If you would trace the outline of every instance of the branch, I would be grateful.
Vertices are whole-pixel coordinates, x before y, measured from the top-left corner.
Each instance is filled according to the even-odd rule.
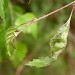
[[[26,28],[33,23],[45,18],[61,10],[75,3],[75,1],[74,1],[70,3],[54,11],[39,18],[35,18],[30,21],[26,23],[24,23],[18,26],[20,26],[26,24],[26,26],[22,29],[19,31],[19,33],[24,29]],[[23,61],[23,62],[18,68],[15,74],[16,75],[20,75],[24,67],[24,64],[28,62],[31,58],[31,55],[29,55],[28,58]],[[74,8],[74,7],[73,8],[71,12],[72,15]],[[57,54],[56,53],[56,55],[57,55]],[[54,56],[53,57],[54,59]]]
[[[45,15],[41,17],[32,19],[32,20],[26,23],[23,23],[18,26],[20,27],[22,25],[26,24],[24,28],[21,29],[18,33],[18,35],[21,31],[22,33],[22,30],[26,28],[32,24],[33,23],[43,19],[59,11],[75,3],[75,1],[72,2],[56,10]]]

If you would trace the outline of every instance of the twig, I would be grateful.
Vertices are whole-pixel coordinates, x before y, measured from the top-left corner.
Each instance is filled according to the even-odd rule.
[[[75,5],[75,3],[74,3],[70,16],[71,17],[74,11]]]
[[[20,30],[18,34],[21,32],[22,32],[22,30],[26,28],[33,23],[43,19],[59,11],[75,3],[75,1],[74,1],[70,3],[54,11],[41,17],[37,18],[35,18],[26,23],[23,23],[18,26],[19,27],[25,24],[26,24],[25,27],[24,27]]]
[[[61,10],[75,3],[75,1],[74,1],[70,3],[54,11],[50,13],[39,18],[35,18],[30,21],[26,23],[24,23],[18,26],[21,26],[25,24],[27,25],[22,29],[20,30],[18,34],[24,29],[26,28],[33,23],[45,18]],[[29,59],[24,61],[23,62],[18,68],[15,75],[20,75],[24,67],[23,63],[24,64],[27,62],[29,62],[27,61],[31,59],[30,55],[31,56],[30,54],[27,59]],[[74,7],[73,8],[71,12],[72,15],[74,8]],[[74,6],[75,6],[75,5],[74,4]]]

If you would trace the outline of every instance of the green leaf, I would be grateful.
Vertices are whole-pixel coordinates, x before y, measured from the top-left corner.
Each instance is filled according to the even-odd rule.
[[[18,37],[16,36],[20,33],[19,32],[15,30],[17,30],[17,26],[11,26],[11,28],[10,26],[6,32],[5,37],[7,48],[8,51],[7,52],[11,57],[10,51],[10,47],[11,43],[15,37]]]
[[[17,30],[19,26],[12,26],[8,28],[5,35],[6,45],[7,46],[7,53],[10,56],[10,59],[13,59],[15,57],[14,52],[19,48],[21,50],[21,47],[23,48],[23,47],[26,48],[26,46],[25,45],[22,46],[21,44],[18,43],[17,45],[14,43],[14,38],[16,38],[19,33],[19,31],[17,31]],[[21,61],[23,56],[25,56],[25,51],[24,50],[23,51],[19,52],[19,54],[17,54],[18,52],[17,52],[16,55],[18,57],[19,60],[21,58],[21,60],[18,61]],[[22,54],[20,54],[20,53],[22,53]],[[26,50],[28,50],[26,49]],[[24,52],[22,53],[22,52]],[[24,53],[24,55],[23,54]],[[21,46],[20,45],[21,45]],[[21,55],[21,56],[20,55]],[[19,56],[20,56],[20,57]]]
[[[18,27],[19,26],[11,26],[11,28],[10,26],[6,32],[5,39],[6,37],[6,41],[7,51],[8,56],[9,54],[9,59],[13,61],[12,62],[15,67],[19,65],[26,55],[27,51],[27,48],[25,44],[20,43],[16,41],[16,43],[14,43],[13,39],[14,41],[14,39],[19,33],[20,32],[16,31]]]
[[[33,61],[31,61],[26,64],[27,66],[31,66],[32,68],[32,66],[39,67],[44,67],[50,65],[53,61],[57,60],[58,56],[62,53],[63,49],[66,47],[67,43],[67,37],[69,32],[70,26],[70,22],[72,14],[72,12],[68,20],[65,24],[60,27],[56,34],[50,41],[51,53],[50,58],[49,56],[44,58],[38,59],[33,59]]]
[[[16,49],[14,53],[11,58],[12,60],[12,64],[15,66],[13,67],[17,67],[23,60],[26,56],[27,52],[27,48],[26,44],[25,44],[18,42],[17,41],[16,48]]]
[[[31,61],[28,63],[24,65],[31,66],[29,67],[35,66],[39,68],[40,67],[44,67],[50,64],[50,58],[48,57],[44,57],[37,59],[33,59],[33,61]]]
[[[48,57],[42,57],[38,59],[33,59],[33,61],[30,61],[26,64],[24,65],[28,66],[33,67],[33,66],[38,68],[43,67],[45,67],[49,65],[54,61],[58,59],[56,58],[61,54],[62,50],[55,52],[54,55],[50,56],[52,57],[46,56]]]
[[[17,25],[17,26],[21,24],[29,21],[33,19],[34,17],[35,19],[35,15],[31,13],[27,13],[25,14],[20,17],[16,19],[15,25]],[[38,31],[37,27],[37,23],[34,23],[30,25],[30,26],[26,28],[21,32],[26,33],[28,33],[34,35],[32,36],[36,38],[37,36],[37,31]],[[19,27],[18,30],[22,29],[25,25],[24,23],[24,25]]]

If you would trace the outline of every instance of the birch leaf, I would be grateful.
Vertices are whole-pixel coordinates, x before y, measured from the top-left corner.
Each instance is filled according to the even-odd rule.
[[[38,59],[33,59],[33,61],[31,61],[25,65],[30,66],[33,67],[31,66],[40,67],[44,67],[50,65],[53,61],[57,60],[58,56],[62,53],[63,49],[66,47],[67,43],[67,37],[69,32],[70,26],[70,22],[72,14],[72,12],[67,22],[59,28],[56,34],[50,41],[51,52],[51,56],[50,57],[48,56],[44,58]]]

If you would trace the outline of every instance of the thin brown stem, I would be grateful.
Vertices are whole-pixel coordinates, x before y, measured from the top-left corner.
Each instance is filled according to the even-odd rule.
[[[44,16],[37,19],[36,21],[38,21],[51,15],[67,7],[75,3],[75,1],[74,1],[70,3],[54,11]]]
[[[39,18],[35,18],[30,21],[26,23],[24,23],[18,26],[21,26],[25,24],[27,25],[22,29],[20,30],[18,34],[24,29],[26,28],[33,23],[45,18],[61,10],[75,3],[75,1],[74,1],[70,3],[54,11],[50,13]],[[15,74],[16,75],[21,75],[22,70],[24,69],[24,65],[22,64],[24,64],[30,60],[31,56],[30,54],[27,59],[27,60],[24,61],[18,68]],[[74,8],[73,6],[71,13],[72,14],[74,10]],[[75,6],[75,5],[74,4],[74,6]]]
[[[74,1],[70,3],[54,11],[49,13],[50,14],[47,14],[37,19],[33,19],[30,21],[26,23],[20,24],[22,25],[26,24],[30,22],[36,22],[49,16],[65,8],[75,3],[75,1]]]
[[[24,27],[20,30],[18,34],[21,32],[22,32],[22,30],[26,28],[33,23],[43,19],[59,11],[75,3],[75,1],[72,2],[56,10],[52,12],[50,12],[50,13],[38,18],[35,18],[26,23],[23,23],[19,25],[19,27],[25,24],[26,24],[25,27]],[[73,13],[74,7],[73,9],[71,15]]]
[[[71,12],[70,17],[71,17],[74,11],[75,6],[75,2]]]

